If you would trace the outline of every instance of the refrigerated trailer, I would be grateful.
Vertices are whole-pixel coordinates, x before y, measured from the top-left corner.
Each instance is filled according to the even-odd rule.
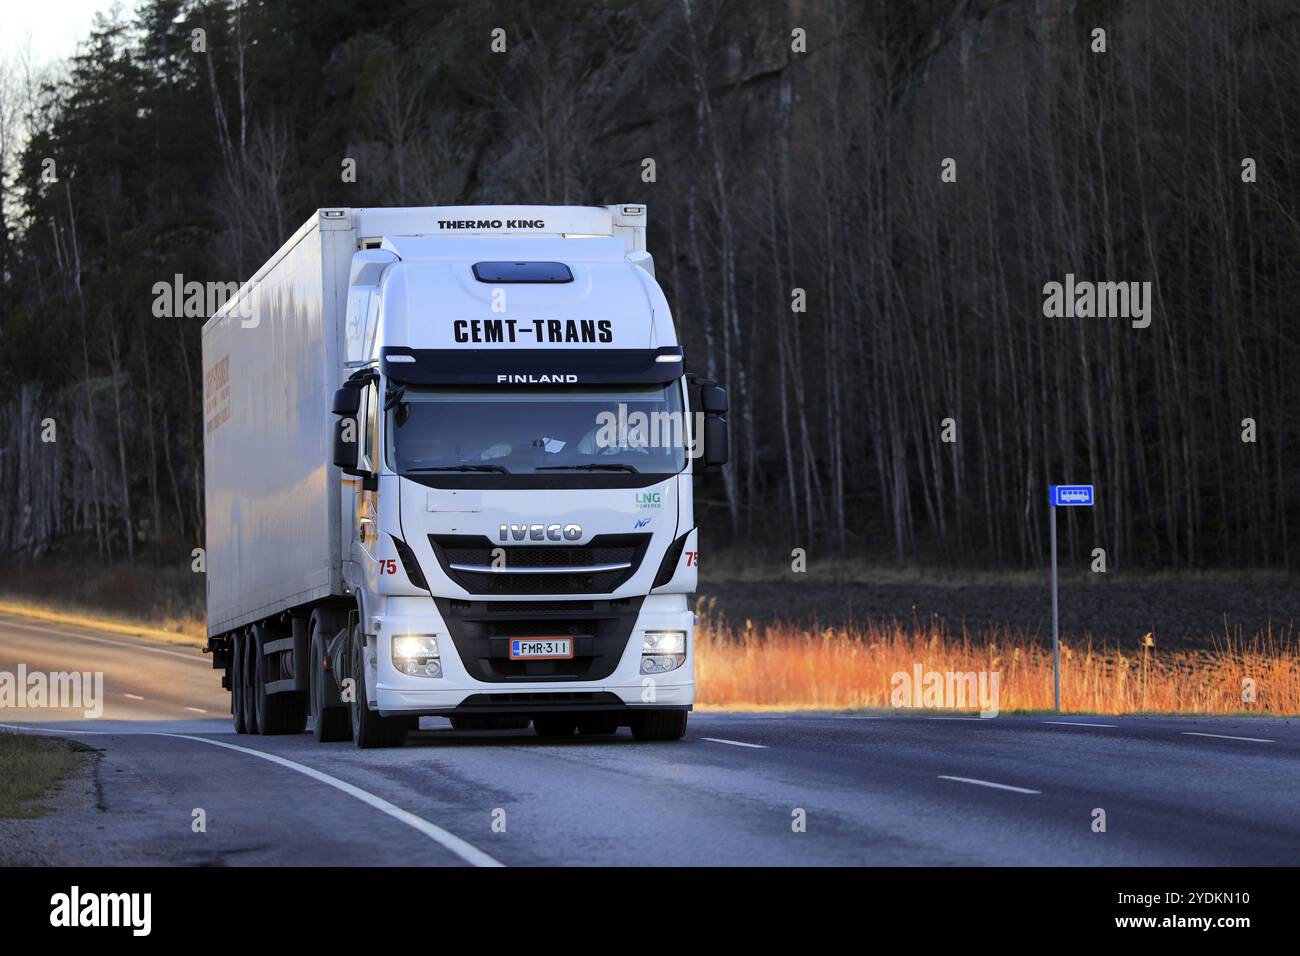
[[[202,328],[208,648],[231,696],[234,726],[239,733],[313,733],[320,742],[351,738],[361,747],[399,745],[423,715],[450,717],[453,728],[527,728],[545,736],[613,733],[626,725],[637,739],[680,739],[694,699],[694,618],[688,599],[697,586],[698,542],[692,498],[695,475],[727,461],[726,395],[715,383],[690,374],[646,244],[646,208],[625,204],[589,207],[527,206],[320,209]]]

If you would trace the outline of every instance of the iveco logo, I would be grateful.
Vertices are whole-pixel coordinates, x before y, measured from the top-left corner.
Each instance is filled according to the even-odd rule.
[[[499,529],[499,539],[504,542],[509,540],[522,541],[526,540],[541,541],[545,540],[558,541],[573,541],[581,538],[583,533],[580,525],[571,523],[563,525],[557,524],[500,524]]]

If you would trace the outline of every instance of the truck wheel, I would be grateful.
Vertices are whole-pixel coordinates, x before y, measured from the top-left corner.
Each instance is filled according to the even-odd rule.
[[[274,638],[263,626],[257,625],[252,630],[252,638],[249,642],[252,667],[254,694],[258,732],[263,735],[301,734],[306,728],[305,705],[300,692],[294,691],[267,694],[268,662],[263,650],[268,640]]]
[[[570,737],[575,733],[576,721],[572,714],[545,714],[533,717],[533,727],[538,736],[548,738]]]
[[[311,712],[314,716],[313,735],[316,741],[323,743],[345,741],[352,737],[351,715],[346,704],[327,705],[327,684],[335,679],[324,670],[325,636],[314,626],[310,653],[309,678]]]
[[[614,712],[601,712],[597,713],[580,715],[577,720],[577,730],[579,734],[584,736],[601,735],[608,735],[616,733],[619,727],[620,719],[618,714]]]
[[[241,683],[240,696],[244,719],[245,733],[255,735],[259,733],[258,717],[256,707],[255,661],[254,656],[255,649],[250,628],[240,634],[241,652],[239,656],[239,679]]]
[[[647,710],[637,712],[632,715],[631,728],[634,738],[638,740],[657,741],[679,740],[683,737],[686,729],[688,712],[684,710]]]
[[[362,651],[362,636],[359,629],[354,629],[350,641],[350,676],[355,680],[354,699],[351,705],[352,736],[357,747],[363,749],[401,746],[404,742],[412,719],[405,717],[384,717],[375,711],[370,710],[367,702],[366,679]]]
[[[227,662],[227,672],[231,689],[232,703],[232,715],[234,727],[237,734],[248,734],[245,696],[243,692],[244,685],[243,666],[244,639],[242,634],[236,633],[230,637]]]

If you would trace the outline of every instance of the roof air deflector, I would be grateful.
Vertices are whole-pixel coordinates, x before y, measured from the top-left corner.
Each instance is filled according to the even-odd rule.
[[[568,283],[573,281],[573,275],[568,266],[562,262],[544,261],[525,261],[521,262],[499,261],[481,261],[473,264],[472,270],[475,277],[479,282],[498,284],[523,283]]]

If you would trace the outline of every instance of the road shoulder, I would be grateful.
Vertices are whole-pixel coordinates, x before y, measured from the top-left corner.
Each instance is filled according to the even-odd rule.
[[[70,739],[57,738],[79,748],[81,759],[77,767],[70,772],[49,793],[32,802],[44,811],[30,817],[0,817],[0,867],[82,865],[99,862],[98,837],[104,826],[98,773],[102,754],[94,748],[85,747]]]

